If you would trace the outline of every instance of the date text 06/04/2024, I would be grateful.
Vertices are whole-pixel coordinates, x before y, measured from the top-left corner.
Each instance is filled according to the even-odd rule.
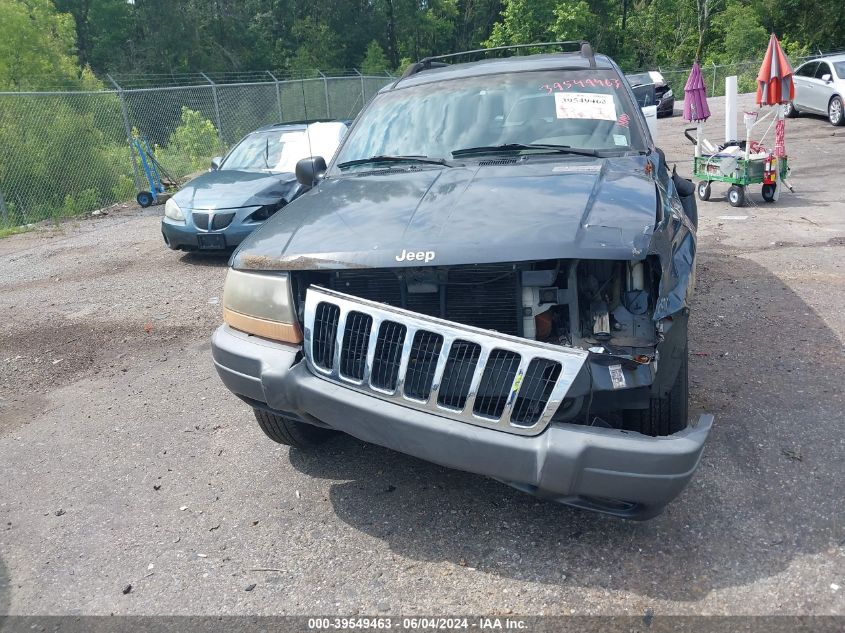
[[[518,618],[484,617],[469,618],[465,617],[405,617],[401,618],[381,617],[338,617],[308,618],[308,630],[398,630],[403,631],[422,630],[445,631],[470,630],[490,631],[501,630],[527,630],[527,621]]]

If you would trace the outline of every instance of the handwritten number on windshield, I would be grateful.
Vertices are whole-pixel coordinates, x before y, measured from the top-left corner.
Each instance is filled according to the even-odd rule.
[[[550,84],[544,84],[538,89],[549,94],[560,91],[570,90],[575,87],[584,88],[590,87],[599,88],[608,88],[619,89],[623,86],[620,79],[616,78],[598,79],[588,78],[586,79],[564,80]]]

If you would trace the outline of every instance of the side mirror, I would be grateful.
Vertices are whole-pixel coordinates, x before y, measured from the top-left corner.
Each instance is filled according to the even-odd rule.
[[[824,82],[829,83],[832,81],[832,77],[831,74],[827,73],[820,78],[824,81]]]
[[[327,170],[326,162],[322,156],[312,156],[298,161],[295,168],[295,173],[297,181],[304,186],[309,187],[313,187],[319,180]]]
[[[220,166],[222,162],[223,158],[222,156],[218,156],[211,159],[211,165],[210,170],[213,171],[219,170]]]

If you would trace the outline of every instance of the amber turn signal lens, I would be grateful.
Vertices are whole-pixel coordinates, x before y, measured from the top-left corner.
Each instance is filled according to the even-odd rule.
[[[288,324],[246,315],[224,307],[224,321],[232,328],[261,337],[278,341],[297,344],[302,342],[303,336],[298,324]]]

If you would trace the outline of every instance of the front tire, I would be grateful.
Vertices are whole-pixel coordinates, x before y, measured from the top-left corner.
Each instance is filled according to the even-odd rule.
[[[731,206],[736,207],[740,207],[744,206],[745,200],[745,191],[744,187],[737,185],[733,185],[729,188],[728,195],[728,200]]]
[[[278,443],[304,450],[311,449],[323,443],[337,432],[280,416],[276,415],[261,409],[253,408],[254,415],[264,433],[272,440]]]
[[[794,103],[790,101],[784,104],[784,116],[788,118],[797,118],[800,112],[795,108]]]
[[[843,107],[843,102],[842,98],[838,96],[834,96],[831,100],[828,107],[828,117],[831,124],[835,126],[840,126],[845,125],[845,110]]]
[[[708,181],[700,181],[697,187],[697,194],[699,198],[703,201],[709,201],[711,194],[711,183]]]
[[[667,436],[678,432],[688,427],[689,401],[688,358],[688,348],[685,343],[682,361],[670,392],[664,397],[651,397],[649,409],[633,409],[624,411],[624,425],[626,429],[638,432],[651,436]]]

